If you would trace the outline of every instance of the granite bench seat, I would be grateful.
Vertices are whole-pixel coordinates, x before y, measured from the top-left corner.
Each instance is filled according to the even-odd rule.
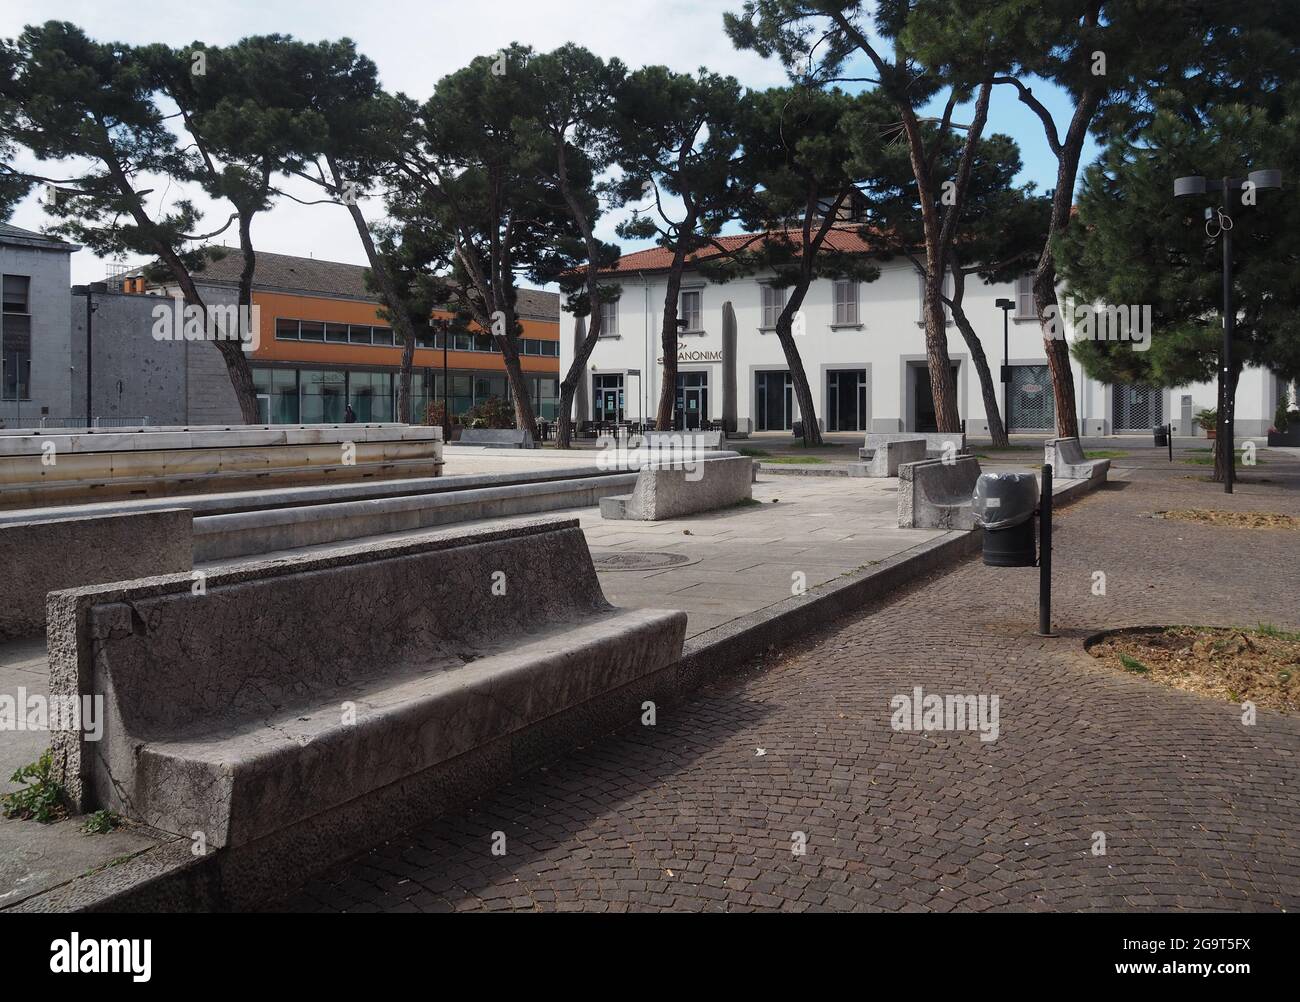
[[[1059,479],[1074,479],[1101,482],[1106,480],[1110,464],[1110,459],[1089,460],[1085,457],[1079,437],[1051,438],[1045,442],[1044,462],[1053,466],[1054,476]]]
[[[919,438],[926,440],[926,458],[941,458],[948,454],[960,454],[966,452],[966,437],[964,432],[914,432],[866,432],[863,446],[863,450],[874,450],[884,444],[892,442],[910,441]]]
[[[862,470],[861,475],[872,478],[893,478],[898,476],[898,469],[901,464],[924,460],[927,455],[927,441],[923,436],[910,439],[889,440],[859,450]]]
[[[472,445],[493,448],[528,449],[536,448],[530,431],[526,429],[499,429],[463,428],[457,441],[459,445]]]
[[[757,465],[751,457],[733,455],[720,458],[686,459],[681,466],[668,462],[663,465],[647,464],[638,472],[632,494],[607,496],[599,501],[602,518],[647,521],[658,521],[732,506],[750,500]]]
[[[453,765],[458,758],[556,717],[677,662],[681,655],[686,619],[684,612],[618,609],[606,602],[576,520],[353,547],[331,553],[248,564],[209,574],[200,594],[186,574],[53,593],[51,597],[51,692],[104,696],[104,735],[96,745],[69,734],[55,735],[65,786],[82,809],[106,807],[166,832],[202,835],[212,847],[242,846],[306,824],[410,779]]]
[[[979,460],[973,456],[958,456],[949,460],[933,459],[903,464],[899,468],[898,505],[899,528],[913,528],[971,529],[975,524],[973,494],[980,472]]]

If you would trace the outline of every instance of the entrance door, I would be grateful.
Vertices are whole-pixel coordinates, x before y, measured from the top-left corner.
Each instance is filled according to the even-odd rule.
[[[1012,432],[1050,430],[1055,428],[1055,402],[1048,365],[1012,365],[1009,399],[1008,430]]]
[[[938,432],[936,415],[928,367],[924,363],[907,366],[913,385],[913,427],[907,430],[922,432]],[[953,363],[954,389],[959,385],[959,363]]]
[[[697,387],[685,387],[683,395],[683,421],[685,430],[698,430],[701,425],[701,389]]]
[[[827,375],[828,388],[828,407],[827,426],[830,431],[865,431],[869,417],[867,409],[866,373],[864,369],[829,371]]]
[[[760,371],[755,374],[755,426],[757,431],[790,430],[792,426],[793,404],[793,391],[792,378],[787,370],[777,371]]]
[[[678,430],[696,430],[701,428],[708,419],[708,373],[704,371],[678,372],[676,388],[676,412],[674,416],[674,427]]]
[[[1112,388],[1112,430],[1145,431],[1163,423],[1163,405],[1162,394],[1159,388],[1145,384],[1115,384]]]

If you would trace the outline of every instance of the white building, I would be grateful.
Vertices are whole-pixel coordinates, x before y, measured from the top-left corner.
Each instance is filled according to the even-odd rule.
[[[930,431],[934,419],[926,361],[920,278],[910,261],[879,261],[880,277],[870,284],[820,279],[811,286],[802,309],[803,334],[796,339],[823,431]],[[783,352],[773,327],[786,295],[756,276],[717,285],[688,268],[680,291],[679,318],[686,322],[678,344],[678,421],[693,427],[703,420],[722,420],[725,367],[734,364],[738,431],[788,430],[799,417]],[[661,329],[669,253],[656,248],[623,255],[612,277],[623,289],[619,301],[604,304],[604,330],[588,362],[587,378],[574,403],[577,420],[653,421],[661,384]],[[995,382],[1003,360],[1003,312],[994,305],[999,297],[1016,301],[1007,324],[1007,357],[1012,369],[1009,408],[1011,432],[1047,432],[1055,429],[1054,403],[1044,349],[1027,278],[1007,285],[987,285],[974,276],[967,280],[963,306],[982,342]],[[1213,383],[1174,389],[1106,385],[1086,377],[1078,363],[1072,361],[1081,429],[1090,436],[1149,431],[1154,426],[1171,420],[1177,435],[1202,434],[1193,422],[1196,411],[1217,406]],[[1237,397],[1237,425],[1241,436],[1264,436],[1271,423],[1282,383],[1264,370],[1250,369],[1242,374]],[[948,351],[957,372],[958,407],[970,435],[988,434],[977,373],[959,329],[949,322]],[[738,325],[735,359],[726,359],[722,341],[723,305],[731,302]],[[574,337],[565,336],[561,346],[561,372],[567,371],[574,356]]]

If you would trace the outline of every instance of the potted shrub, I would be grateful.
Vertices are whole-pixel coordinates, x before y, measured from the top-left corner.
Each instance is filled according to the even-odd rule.
[[[1276,409],[1273,426],[1269,429],[1267,441],[1269,446],[1300,446],[1300,412],[1290,410],[1290,389],[1284,389]]]
[[[1196,422],[1199,427],[1206,432],[1208,439],[1213,440],[1216,438],[1217,417],[1217,410],[1213,409],[1203,409],[1196,414]]]

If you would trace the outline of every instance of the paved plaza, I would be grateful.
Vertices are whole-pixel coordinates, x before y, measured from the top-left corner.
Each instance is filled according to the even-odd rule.
[[[1034,635],[1037,571],[987,568],[975,558],[707,686],[682,705],[661,708],[653,728],[637,721],[453,814],[389,842],[312,882],[285,904],[295,910],[809,910],[1170,909],[1293,910],[1300,906],[1300,721],[1262,710],[1254,727],[1243,725],[1240,707],[1161,687],[1101,665],[1082,650],[1085,636],[1124,625],[1186,623],[1300,628],[1295,600],[1297,543],[1291,531],[1220,528],[1152,519],[1155,510],[1193,506],[1300,513],[1300,464],[1277,452],[1225,497],[1196,470],[1147,450],[1117,464],[1121,479],[1057,515],[1055,638]],[[998,695],[999,736],[986,742],[976,733],[891,729],[891,699],[919,687],[926,693]],[[791,554],[776,552],[772,574],[785,573]],[[1106,573],[1106,594],[1093,595],[1096,570]],[[772,559],[756,538],[754,559]],[[826,535],[843,530],[832,513]],[[835,504],[825,493],[810,508]]]

